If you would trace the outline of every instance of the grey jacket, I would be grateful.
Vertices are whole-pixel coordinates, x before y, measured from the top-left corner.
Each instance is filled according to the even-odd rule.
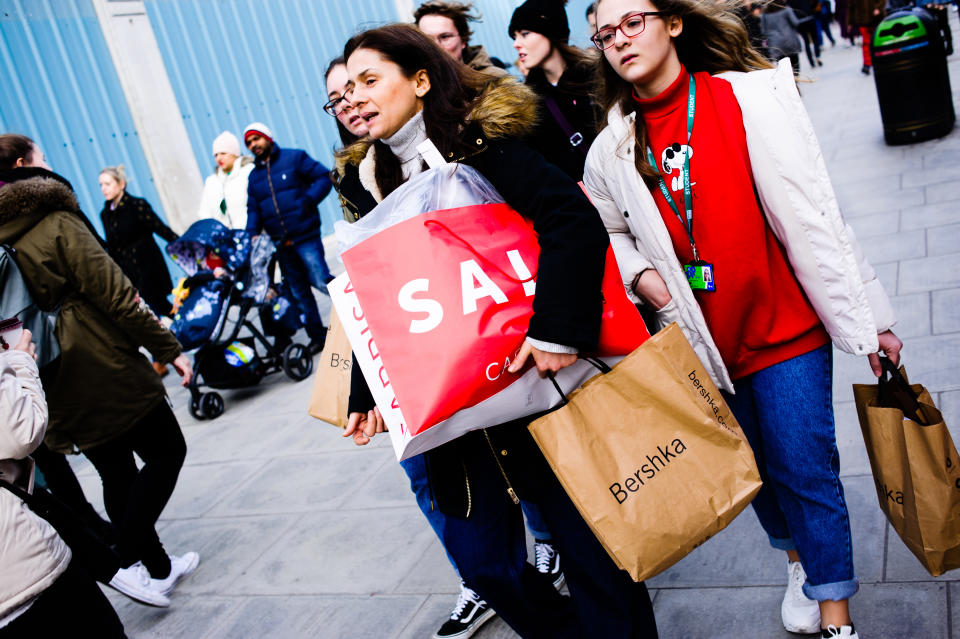
[[[776,60],[786,56],[800,53],[802,44],[797,29],[799,22],[794,12],[789,6],[781,10],[773,12],[766,12],[761,15],[761,27],[770,59]]]

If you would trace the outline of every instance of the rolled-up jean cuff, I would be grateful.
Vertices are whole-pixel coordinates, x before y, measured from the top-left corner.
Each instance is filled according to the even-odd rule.
[[[803,586],[803,593],[810,599],[817,601],[842,601],[850,598],[859,590],[859,581],[855,576],[853,579],[819,585],[811,585],[808,580]]]
[[[773,548],[784,551],[790,551],[796,549],[794,542],[791,538],[776,538],[768,535],[769,541]]]

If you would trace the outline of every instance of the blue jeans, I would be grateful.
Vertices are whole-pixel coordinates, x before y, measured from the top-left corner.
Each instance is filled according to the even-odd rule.
[[[317,237],[291,246],[278,247],[277,255],[282,274],[288,284],[291,293],[300,308],[306,330],[312,340],[322,340],[326,332],[310,285],[323,292],[327,292],[326,283],[332,278],[325,260],[324,250],[321,238]]]
[[[652,605],[644,583],[633,581],[626,572],[618,568],[583,519],[542,457],[523,461],[544,468],[543,482],[526,496],[538,506],[548,529],[553,532],[552,544],[563,557],[563,567],[571,598],[561,596],[553,586],[550,577],[540,573],[528,562],[522,512],[507,496],[506,485],[493,455],[488,451],[475,451],[462,457],[470,478],[471,513],[468,519],[447,514],[443,526],[443,543],[459,569],[461,577],[523,638],[559,639],[593,637],[613,637],[627,639],[655,639],[657,634]]]
[[[399,463],[410,480],[411,490],[415,495],[417,503],[423,514],[439,539],[443,542],[443,528],[446,517],[436,506],[432,501],[430,493],[429,479],[426,468],[425,456],[421,454],[404,460]],[[549,541],[551,537],[538,507],[531,502],[523,501],[521,505],[527,518],[527,526],[534,538],[541,541]],[[444,545],[443,547],[454,570],[459,574],[456,563]]]
[[[803,589],[807,597],[818,601],[847,599],[857,592],[859,583],[854,573],[850,524],[839,472],[839,462],[832,405],[832,352],[830,344],[734,381],[735,395],[723,394],[753,449],[764,485],[751,505],[775,549],[797,551],[808,576]]]

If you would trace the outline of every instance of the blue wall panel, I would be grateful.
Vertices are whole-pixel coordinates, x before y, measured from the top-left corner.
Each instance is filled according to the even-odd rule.
[[[0,131],[21,133],[33,138],[44,151],[52,168],[72,182],[83,210],[102,232],[99,215],[103,202],[97,182],[100,169],[107,165],[124,164],[127,170],[130,192],[145,197],[162,216],[160,201],[104,38],[90,0],[0,0],[0,106]]]
[[[392,0],[352,0],[348,2],[315,0],[146,0],[146,7],[197,159],[205,176],[215,169],[211,148],[212,140],[225,129],[240,137],[244,127],[252,121],[262,121],[272,129],[279,146],[303,148],[324,165],[332,166],[333,150],[340,144],[334,120],[321,109],[327,99],[323,76],[328,62],[342,53],[343,43],[361,28],[397,21],[396,9]],[[321,204],[324,234],[332,233],[332,221],[342,218],[338,202],[332,195]]]

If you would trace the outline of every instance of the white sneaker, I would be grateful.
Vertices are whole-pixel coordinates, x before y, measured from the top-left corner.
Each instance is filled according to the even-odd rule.
[[[199,557],[198,553],[190,551],[182,556],[169,555],[171,566],[170,574],[165,579],[157,580],[162,593],[165,595],[169,595],[180,581],[191,574],[197,567],[199,563]]]
[[[170,601],[160,585],[161,581],[150,578],[148,571],[141,563],[137,562],[129,567],[120,569],[111,579],[108,586],[138,602],[158,607],[170,607]]]
[[[859,639],[857,632],[855,630],[853,624],[840,626],[839,628],[833,625],[828,625],[827,629],[822,630],[821,635],[821,639]]]
[[[806,597],[803,592],[802,587],[806,580],[806,574],[800,562],[788,562],[788,585],[781,604],[781,615],[784,628],[790,632],[802,634],[811,634],[820,632],[821,617],[818,603]]]

